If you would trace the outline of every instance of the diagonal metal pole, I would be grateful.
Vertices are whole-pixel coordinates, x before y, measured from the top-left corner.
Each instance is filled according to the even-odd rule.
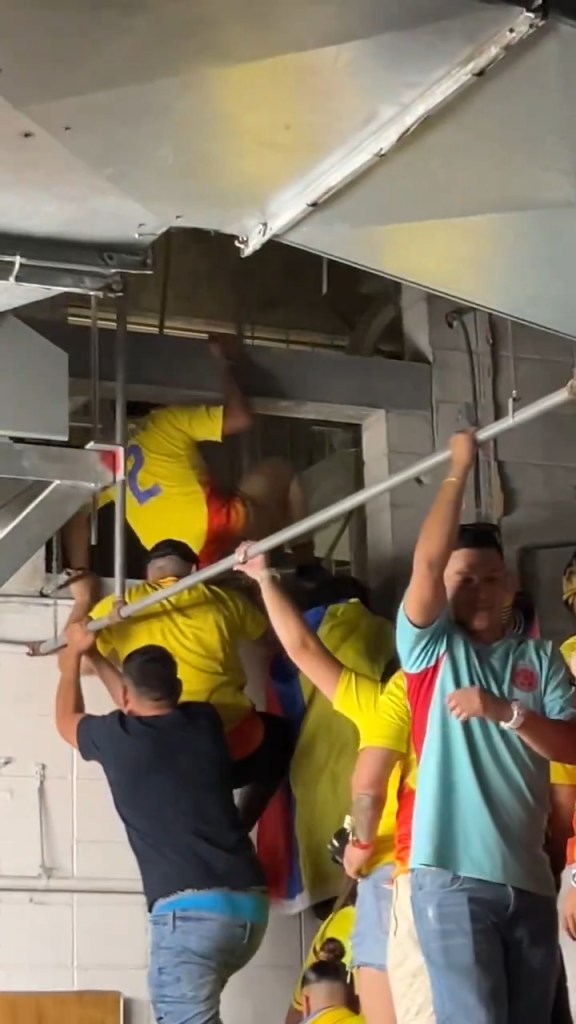
[[[446,448],[423,459],[380,482],[363,489],[251,545],[247,553],[249,557],[267,553],[300,537],[311,533],[400,485],[421,477],[449,461],[450,449]],[[563,388],[516,411],[512,414],[481,429],[477,432],[478,443],[483,443],[494,440],[507,432],[531,421],[576,399],[576,381],[572,380]],[[150,607],[196,585],[213,579],[233,569],[237,562],[235,555],[231,555],[178,581],[174,585],[126,606],[120,612],[121,618],[129,618]],[[40,645],[39,654],[48,654],[65,646],[65,639],[61,636]],[[107,616],[91,622],[88,627],[89,631],[98,632],[116,621]]]

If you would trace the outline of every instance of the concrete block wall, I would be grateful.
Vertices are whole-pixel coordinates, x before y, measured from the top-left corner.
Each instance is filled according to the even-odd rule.
[[[519,558],[526,582],[536,598],[542,629],[546,635],[559,641],[576,631],[576,624],[563,608],[561,598],[561,572],[572,550],[576,549],[576,410],[571,405],[503,435],[494,447],[500,475],[504,538],[510,562],[515,566]],[[472,314],[467,317],[473,348],[479,347],[476,360],[484,390],[480,396],[481,420],[507,415],[511,393],[516,390],[519,404],[526,404],[565,385],[573,374],[575,349],[571,341],[522,324],[510,324],[500,318]],[[462,404],[470,401],[470,368],[464,352],[461,330],[447,327],[446,315],[455,305],[448,300],[429,297],[429,328],[435,363],[434,378],[439,443],[444,444],[449,433],[448,420],[462,413]],[[557,549],[523,550],[528,546],[562,543],[568,545]],[[498,494],[493,494],[493,511],[498,513]]]
[[[525,581],[536,597],[543,633],[559,641],[576,632],[576,624],[563,608],[561,597],[561,571],[576,543],[576,412],[571,405],[506,434],[494,445],[498,471],[494,473],[487,458],[482,459],[481,474],[484,487],[483,516],[503,516],[502,525],[510,566],[516,568],[520,559]],[[363,430],[363,449],[367,482],[401,470],[446,444],[452,432],[470,422],[472,395],[470,363],[459,327],[449,328],[445,317],[457,304],[431,295],[427,299],[426,343],[420,350],[433,358],[433,405],[430,416],[394,413],[376,414]],[[573,374],[575,346],[569,341],[517,323],[510,330],[507,321],[473,313],[466,316],[477,368],[480,420],[484,424],[507,414],[512,390],[516,390],[519,403],[526,404],[564,385]],[[372,536],[372,582],[384,589],[388,608],[397,602],[405,585],[416,535],[443,469],[429,475],[424,484],[407,483],[367,508],[369,546]],[[465,515],[472,521],[477,513],[472,484],[466,494]],[[534,550],[533,545],[563,544],[563,547]]]
[[[146,908],[139,890],[138,873],[99,766],[84,763],[57,735],[52,719],[57,673],[56,659],[29,659],[23,646],[8,645],[1,640],[24,641],[52,635],[55,621],[60,628],[69,609],[62,607],[56,621],[50,604],[0,599],[0,763],[7,761],[0,769],[0,990],[119,990],[127,999],[126,1024],[152,1024],[146,985],[148,955]],[[230,984],[223,1001],[226,1024],[253,1024],[265,1006],[270,1024],[282,1023],[300,967],[302,944],[310,941],[315,927],[312,918],[273,916],[265,943],[252,964]],[[36,764],[46,765],[45,800],[45,861],[51,881],[40,883],[41,857]],[[101,714],[111,708],[106,692],[96,679],[84,681],[87,709]],[[85,887],[110,891],[73,891]],[[70,891],[51,891],[51,886],[60,886]]]

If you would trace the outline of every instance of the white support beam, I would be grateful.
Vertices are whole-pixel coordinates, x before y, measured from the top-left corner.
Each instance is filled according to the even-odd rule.
[[[237,370],[240,384],[258,411],[277,415],[344,422],[360,423],[375,410],[386,409],[405,412],[428,412],[430,405],[430,367],[405,361],[379,358],[368,359],[332,352],[270,348],[263,346],[245,346],[245,356]],[[221,382],[217,367],[205,343],[166,335],[161,337],[129,331],[127,337],[127,377],[129,398],[161,402],[204,401],[219,401]],[[68,354],[70,377],[76,390],[86,391],[90,377],[89,330],[83,327],[47,322],[33,325]],[[102,331],[100,337],[100,374],[102,395],[111,394],[115,382],[113,332]]]
[[[466,57],[411,103],[401,108],[395,116],[375,119],[361,136],[356,136],[347,149],[340,151],[311,175],[300,188],[284,193],[269,209],[266,219],[257,225],[248,235],[239,237],[237,243],[243,256],[249,256],[271,239],[282,235],[312,213],[330,198],[364,173],[425,121],[498,62],[515,46],[533,33],[543,22],[541,14],[511,8],[509,24],[490,38],[470,50]]]

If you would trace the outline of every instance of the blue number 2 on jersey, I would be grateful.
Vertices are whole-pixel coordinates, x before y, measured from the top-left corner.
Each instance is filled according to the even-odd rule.
[[[141,489],[138,482],[138,476],[144,465],[144,454],[141,447],[137,444],[131,444],[126,451],[126,455],[127,463],[130,459],[132,461],[127,473],[127,485],[131,494],[140,506],[147,504],[148,502],[162,493],[162,487],[158,484],[154,484],[144,489]]]

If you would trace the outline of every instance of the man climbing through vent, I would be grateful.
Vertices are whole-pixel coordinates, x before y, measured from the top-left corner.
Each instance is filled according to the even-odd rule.
[[[210,477],[198,449],[199,442],[222,442],[225,437],[247,431],[252,423],[251,411],[235,380],[230,361],[219,342],[211,347],[223,373],[223,404],[212,406],[144,406],[142,402],[129,404],[128,413],[133,420],[126,455],[127,463],[126,512],[128,527],[147,551],[167,535],[183,542],[197,552],[201,567],[210,564],[229,553],[244,536],[261,538],[305,516],[305,503],[300,483],[288,462],[278,458],[265,460],[248,473],[232,496],[222,494]],[[84,573],[89,569],[89,521],[86,510],[82,510],[64,527],[62,535],[68,579]],[[313,560],[313,543],[305,538],[293,548],[295,564],[307,564]],[[114,499],[114,487],[101,496],[101,506]]]
[[[136,615],[104,629],[96,637],[98,651],[119,666],[138,648],[151,643],[166,648],[176,661],[184,701],[207,701],[215,707],[224,725],[229,750],[233,760],[234,787],[243,790],[239,802],[242,820],[249,831],[253,828],[273,794],[287,774],[294,745],[291,724],[276,715],[258,712],[244,691],[247,681],[239,650],[241,643],[259,642],[267,654],[267,622],[249,598],[235,589],[199,584]],[[147,581],[132,587],[127,594],[127,605],[132,604],[151,594],[156,593],[194,572],[198,565],[198,558],[184,543],[165,539],[151,549],[147,559]],[[82,593],[89,590],[90,582],[87,578],[72,584],[78,599],[70,621],[80,620],[89,612]],[[115,598],[110,595],[90,610],[90,618],[95,619],[109,615],[115,609]]]
[[[261,867],[234,805],[229,759],[223,728],[216,710],[206,702],[179,703],[182,688],[174,658],[163,648],[152,644],[133,651],[124,661],[122,674],[93,648],[95,637],[78,623],[67,630],[67,646],[60,655],[61,674],[56,699],[56,725],[63,739],[78,750],[82,758],[102,766],[139,867],[150,916],[150,996],[158,1024],[220,1024],[220,997],[228,979],[251,960],[264,938],[268,916],[268,904]],[[103,716],[86,715],[80,683],[81,660],[87,654],[117,705],[122,709]]]

